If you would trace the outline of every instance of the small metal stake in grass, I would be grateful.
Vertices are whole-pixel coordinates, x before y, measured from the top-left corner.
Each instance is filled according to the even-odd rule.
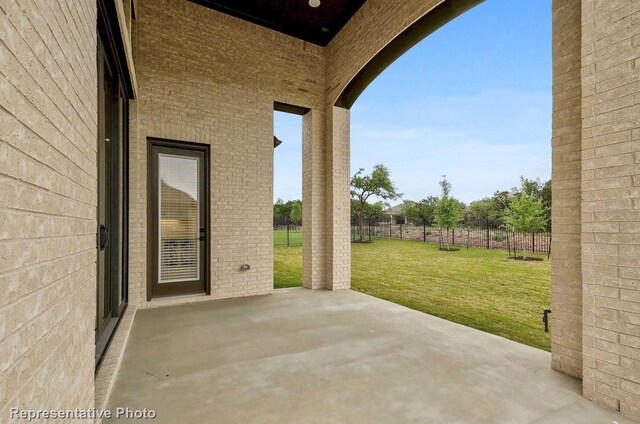
[[[545,309],[543,312],[543,318],[544,328],[545,332],[549,332],[549,328],[548,323],[549,325],[549,320],[548,316],[551,312],[551,310],[549,309]]]

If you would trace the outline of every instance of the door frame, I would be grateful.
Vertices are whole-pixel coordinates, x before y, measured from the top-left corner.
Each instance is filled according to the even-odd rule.
[[[96,312],[95,335],[95,371],[99,368],[128,304],[128,259],[129,175],[129,109],[128,100],[134,98],[128,71],[122,59],[123,54],[113,30],[117,22],[113,21],[114,12],[106,1],[99,0],[96,26],[97,42],[96,46],[97,60],[96,64],[98,76],[97,82],[100,86],[97,91],[98,108],[97,161],[104,160],[104,177],[98,174],[97,178],[111,179],[109,188],[101,202],[97,191],[96,222],[97,231],[96,262]],[[107,208],[112,219],[109,223],[109,241],[104,250],[105,257],[109,253],[109,261],[103,263],[103,280],[100,282],[100,248],[99,209],[101,204]],[[108,319],[103,319],[105,314],[103,307],[105,300],[103,296],[107,283],[110,288],[109,304],[110,312]],[[112,147],[100,157],[100,137],[108,137],[112,139]],[[99,90],[106,87],[103,77],[103,67],[108,67],[112,80],[102,98]],[[106,112],[110,114],[109,129],[102,121]],[[107,95],[116,101],[109,104],[109,111],[105,108]],[[101,125],[105,134],[100,134]],[[114,175],[119,177],[114,180]]]
[[[191,142],[164,139],[152,137],[147,137],[147,152],[147,297],[147,301],[164,297],[199,294],[210,295],[210,246],[211,242],[210,217],[210,150],[209,145]],[[159,278],[158,271],[158,255],[159,251],[158,236],[158,218],[157,209],[158,198],[157,161],[154,156],[155,148],[168,148],[188,150],[202,153],[203,157],[202,167],[199,172],[199,177],[202,181],[204,195],[202,201],[202,220],[200,225],[204,225],[205,231],[205,239],[201,247],[201,269],[204,288],[200,285],[188,292],[179,292],[169,289],[163,293],[159,293],[155,281]]]

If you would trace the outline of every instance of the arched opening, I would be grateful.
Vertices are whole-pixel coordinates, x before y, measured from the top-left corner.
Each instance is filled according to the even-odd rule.
[[[451,21],[485,1],[486,0],[452,0],[444,1],[410,25],[381,49],[349,82],[344,88],[335,102],[335,106],[350,109],[369,84],[397,59],[431,34]]]
[[[351,176],[362,167],[367,175],[377,163],[389,169],[399,191],[408,195],[387,205],[388,218],[378,217],[374,202],[385,198],[372,196],[370,216],[362,230],[356,221],[352,239],[357,242],[364,232],[374,243],[352,244],[352,288],[447,319],[547,350],[551,350],[551,339],[542,322],[543,310],[551,308],[550,230],[548,226],[529,235],[509,228],[501,215],[473,222],[469,204],[480,206],[484,197],[488,198],[486,204],[500,200],[493,193],[502,192],[506,203],[517,196],[510,188],[520,185],[519,177],[543,179],[534,196],[550,195],[551,160],[551,2],[523,5],[488,1],[454,22],[450,21],[483,2],[454,1],[443,3],[419,19],[383,48],[353,77],[338,96],[335,106],[351,108]],[[401,210],[402,202],[442,197],[438,183],[444,173],[454,185],[451,196],[465,203],[458,229],[440,229],[434,220],[418,224]],[[509,259],[515,244],[520,256],[526,250],[543,260],[535,264],[523,264]],[[541,93],[525,93],[531,84],[530,73],[544,72],[540,79]],[[544,49],[525,53],[525,37],[544,44]],[[442,238],[460,252],[441,252],[436,248]],[[490,44],[493,49],[471,54],[483,43]],[[499,63],[493,66],[482,65],[482,55]],[[417,53],[434,56],[432,61],[419,61]],[[498,72],[498,66],[511,67],[510,72]],[[490,81],[483,73],[499,73]],[[511,81],[504,80],[510,74],[520,74]],[[440,73],[429,71],[429,65],[435,66]],[[369,96],[369,90],[377,90],[378,96]],[[455,161],[454,156],[465,157],[466,161]],[[444,26],[438,34],[424,38]],[[420,86],[420,78],[429,81]],[[522,84],[521,91],[512,88]],[[476,189],[482,182],[484,190]]]

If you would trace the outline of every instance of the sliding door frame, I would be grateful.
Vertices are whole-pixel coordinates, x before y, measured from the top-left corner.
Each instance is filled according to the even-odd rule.
[[[106,179],[102,184],[108,184],[109,190],[104,192],[104,198],[98,200],[98,208],[102,207],[110,216],[109,222],[104,222],[107,243],[102,250],[100,244],[102,230],[98,227],[96,236],[97,240],[96,311],[95,338],[95,371],[99,368],[128,304],[128,261],[129,173],[129,107],[128,100],[133,98],[132,84],[129,75],[118,30],[115,10],[107,0],[97,0],[98,17],[96,25],[97,41],[96,52],[98,79],[97,95],[98,101],[98,138],[109,138],[111,147],[102,152],[100,144],[106,141],[97,139],[98,161],[103,160],[104,174],[96,177]],[[109,69],[111,83],[106,86],[103,73],[105,68]],[[100,267],[100,249],[107,257],[101,272]],[[108,127],[104,123],[105,113],[110,114]],[[100,214],[97,209],[96,224],[99,225]],[[106,95],[112,99],[107,109]],[[103,88],[105,97],[101,97],[100,92]],[[109,296],[105,297],[107,284]],[[108,312],[104,307],[108,302]],[[104,132],[99,131],[103,126]]]

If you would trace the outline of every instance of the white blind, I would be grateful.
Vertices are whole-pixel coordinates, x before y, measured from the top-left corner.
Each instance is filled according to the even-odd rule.
[[[159,238],[159,267],[160,283],[169,283],[199,280],[199,232],[200,224],[198,190],[198,158],[159,154]]]

